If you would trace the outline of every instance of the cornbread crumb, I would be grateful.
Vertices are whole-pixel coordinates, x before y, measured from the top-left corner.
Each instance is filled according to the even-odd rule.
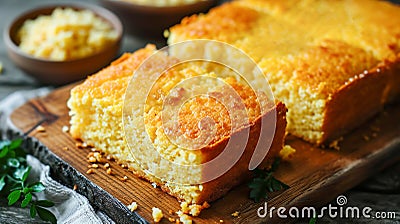
[[[339,142],[343,140],[343,137],[342,137],[338,139],[333,141],[329,144],[329,148],[335,149],[336,150],[340,150]]]
[[[88,147],[88,145],[87,144],[83,142],[84,143],[80,142],[76,142],[78,143],[75,143],[75,146],[79,149],[83,149]]]
[[[35,130],[38,132],[45,132],[46,130],[42,125],[38,125],[40,126],[37,126]]]
[[[169,30],[165,29],[167,30],[164,30],[163,35],[165,38],[168,38],[170,34]]]
[[[95,160],[100,160],[101,158],[101,154],[98,152],[96,152],[92,155],[97,159]]]
[[[168,220],[172,223],[176,221],[174,218],[169,217]]]
[[[108,175],[112,175],[112,171],[111,168],[108,168],[106,171],[106,172]]]
[[[86,160],[90,163],[96,163],[105,164],[107,162],[103,157],[102,153],[95,151],[96,152],[92,152],[88,153],[87,157],[88,159]]]
[[[162,212],[159,208],[155,207],[153,207],[152,210],[152,215],[154,222],[159,223],[157,222],[161,222],[159,221],[164,217]]]
[[[173,213],[173,209],[172,211],[171,209],[167,212],[172,215]]]
[[[97,152],[95,152],[95,156],[98,162],[102,164],[106,163],[107,162],[106,159],[104,159],[102,154]],[[96,154],[97,153],[99,154]]]
[[[280,157],[284,160],[290,160],[293,156],[296,151],[296,149],[295,149],[289,145],[285,145],[281,150],[279,154],[280,154]]]
[[[96,158],[92,156],[90,158],[89,156],[88,162],[93,163],[97,162]]]
[[[205,201],[202,206],[204,208],[208,208],[212,206],[206,201]]]
[[[114,161],[116,159],[111,155],[107,155],[106,159],[110,161]]]
[[[178,211],[177,214],[179,218],[180,219],[178,220],[184,224],[192,224],[192,218],[188,215],[184,214],[182,211]]]
[[[109,163],[105,163],[103,167],[107,169],[108,167],[109,169],[110,165]]]
[[[186,202],[181,202],[180,207],[181,207],[181,211],[186,214],[190,211],[189,210],[188,203]]]
[[[239,212],[237,211],[236,211],[230,215],[234,216],[232,217],[238,217],[239,216]]]
[[[137,202],[132,202],[129,206],[128,204],[128,209],[132,212],[136,210],[137,210],[138,207]]]
[[[125,182],[128,178],[129,177],[125,176],[121,178],[120,177],[121,181]]]
[[[157,188],[157,184],[154,182],[151,183],[151,184],[153,188]]]
[[[193,216],[198,216],[200,213],[202,209],[202,207],[197,205],[193,207],[191,207],[189,214]]]
[[[87,158],[93,157],[94,156],[94,152],[91,152],[87,154]]]
[[[68,151],[70,149],[66,146],[62,148],[64,149],[62,150]]]
[[[62,132],[67,133],[69,131],[69,127],[67,126],[63,126],[62,128]]]
[[[78,188],[79,187],[75,184],[73,187],[73,189],[75,192]]]
[[[89,168],[91,169],[88,169],[86,173],[88,174],[92,174],[95,173],[93,169]]]
[[[192,204],[190,205],[186,202],[181,202],[180,207],[181,207],[181,211],[185,214],[190,214],[192,216],[198,216],[203,209],[209,207],[209,204],[205,202],[204,201],[203,205]]]
[[[97,164],[90,164],[88,167],[88,168],[92,168],[96,169],[100,166]]]

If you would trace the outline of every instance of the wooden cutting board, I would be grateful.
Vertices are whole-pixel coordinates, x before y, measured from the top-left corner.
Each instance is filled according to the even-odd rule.
[[[282,162],[275,176],[276,178],[291,186],[287,191],[271,194],[268,200],[268,207],[284,206],[288,208],[292,206],[300,207],[305,206],[322,206],[334,199],[341,194],[382,169],[400,160],[400,104],[386,107],[385,111],[345,137],[340,143],[340,150],[328,149],[320,149],[289,135],[286,142],[298,151],[290,162]],[[111,163],[113,175],[107,175],[104,169],[95,169],[95,174],[87,174],[88,164],[86,157],[90,150],[77,148],[75,140],[68,134],[62,131],[62,127],[69,124],[69,117],[66,103],[69,96],[69,92],[73,84],[56,90],[47,96],[30,101],[13,112],[11,116],[12,121],[22,132],[26,132],[41,123],[46,131],[42,132],[32,131],[29,136],[35,137],[51,151],[84,175],[91,181],[126,205],[134,201],[138,203],[137,213],[148,221],[152,223],[151,208],[156,207],[161,209],[166,217],[178,218],[175,214],[168,214],[179,210],[179,204],[177,200],[157,188],[153,188],[151,184],[138,178],[115,163]],[[212,203],[210,208],[202,212],[200,217],[194,218],[195,223],[220,223],[220,219],[227,223],[258,223],[265,222],[268,217],[262,219],[257,216],[257,209],[264,205],[264,201],[256,203],[248,199],[249,191],[247,185],[243,184],[229,192],[225,197]],[[279,219],[274,221],[285,223],[296,220],[290,219]],[[238,211],[240,216],[234,218],[231,214]],[[127,176],[128,180],[124,182],[120,177]],[[168,219],[163,218],[163,222],[169,223]]]

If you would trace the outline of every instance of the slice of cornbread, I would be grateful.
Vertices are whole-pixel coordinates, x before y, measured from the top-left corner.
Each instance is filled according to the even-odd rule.
[[[204,66],[200,61],[189,64],[180,64],[159,77],[148,91],[145,86],[148,82],[152,82],[152,73],[136,73],[134,82],[140,84],[138,88],[128,89],[128,84],[141,63],[155,52],[154,46],[148,46],[132,54],[127,53],[107,67],[71,90],[71,96],[68,102],[71,118],[71,135],[75,138],[80,139],[127,164],[134,173],[158,185],[165,191],[174,196],[191,204],[201,204],[206,201],[215,200],[249,177],[249,163],[257,147],[270,147],[268,154],[260,165],[264,167],[271,163],[282,148],[286,125],[286,107],[281,103],[275,103],[261,92],[256,92],[235,76],[230,76],[228,72],[224,73],[222,69],[213,69],[214,65]],[[179,61],[171,56],[160,56],[155,63],[146,64],[145,71],[171,65]],[[239,150],[244,150],[233,164],[225,170],[217,170]],[[213,166],[198,166],[217,159],[225,150],[232,150],[221,162]],[[183,80],[190,80],[186,86],[179,86]],[[203,93],[204,91],[208,93],[191,96],[190,93]],[[209,178],[218,172],[222,174],[214,178]],[[265,127],[273,132],[260,131]],[[201,78],[191,83],[191,78]],[[223,73],[218,75],[215,71]]]
[[[288,108],[288,132],[316,144],[329,143],[368,119],[382,109],[384,104],[398,98],[400,92],[400,7],[384,1],[364,0],[340,0],[336,1],[302,0],[275,1],[271,0],[239,0],[224,4],[211,10],[208,14],[191,16],[183,19],[181,23],[170,29],[168,42],[170,44],[193,39],[211,39],[226,42],[239,48],[251,56],[262,69],[269,81],[275,97],[285,103]],[[218,48],[211,51],[218,52]]]

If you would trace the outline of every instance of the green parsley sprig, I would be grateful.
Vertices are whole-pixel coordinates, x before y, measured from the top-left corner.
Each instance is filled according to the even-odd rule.
[[[279,157],[275,159],[270,169],[258,169],[258,168],[253,171],[254,176],[252,180],[248,185],[251,190],[250,191],[250,198],[257,202],[264,198],[268,198],[268,193],[271,192],[278,191],[289,188],[289,186],[278,180],[273,176],[273,174],[277,169],[279,165],[280,161]]]
[[[7,140],[0,141],[0,197],[7,196],[8,204],[10,206],[15,204],[16,202],[21,201],[20,206],[23,208],[30,207],[30,215],[33,219],[37,214],[43,220],[53,223],[57,222],[56,218],[53,213],[46,208],[54,206],[53,202],[46,200],[36,200],[35,193],[44,191],[45,187],[41,182],[27,183],[27,179],[29,175],[31,168],[26,162],[26,154],[20,147],[23,139],[19,139],[11,141]]]

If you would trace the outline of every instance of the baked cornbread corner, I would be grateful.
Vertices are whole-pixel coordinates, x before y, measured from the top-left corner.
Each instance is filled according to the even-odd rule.
[[[275,1],[263,0],[239,0],[226,3],[211,10],[206,14],[194,15],[183,19],[181,23],[169,29],[168,44],[195,39],[209,39],[227,42],[249,54],[262,69],[272,88],[275,97],[288,107],[288,132],[313,143],[328,145],[381,111],[384,105],[400,97],[400,6],[385,1],[365,0],[341,0],[335,1],[301,0]]]
[[[133,173],[161,187],[161,189],[189,205],[194,204],[200,205],[220,198],[235,186],[250,178],[249,164],[258,143],[262,150],[269,150],[266,157],[261,157],[261,167],[266,167],[270,165],[283,147],[286,125],[286,108],[284,104],[270,99],[261,91],[255,92],[241,80],[227,74],[218,73],[223,70],[214,69],[215,64],[205,66],[202,62],[184,63],[174,67],[160,77],[150,90],[145,102],[141,104],[141,98],[146,90],[144,85],[152,79],[153,73],[142,75],[135,72],[144,61],[155,53],[155,47],[150,45],[133,53],[126,53],[106,68],[89,77],[81,84],[73,88],[67,104],[70,110],[70,132],[73,137],[99,149],[127,165]],[[216,171],[209,167],[199,165],[211,161],[227,149],[244,151],[234,165],[216,178],[204,181]],[[171,125],[168,118],[164,124],[162,118],[168,115],[169,110],[163,111],[164,106],[174,105],[190,93],[197,90],[206,91],[207,95],[200,95],[185,101],[179,108],[178,118],[179,126]],[[175,64],[180,61],[172,56],[158,55],[158,60],[144,66],[147,71],[167,65]],[[181,146],[181,140],[196,138],[203,135],[207,137],[208,142],[195,150],[187,150]],[[173,88],[183,81],[201,76],[205,80],[196,82],[185,87]],[[159,154],[176,164],[188,167],[188,169],[176,168],[156,159]],[[135,74],[135,83],[142,84],[137,88],[127,91],[128,85]],[[244,147],[239,149],[236,144],[227,144],[235,139],[244,143]],[[193,184],[180,184],[176,180],[183,180]],[[207,117],[212,119],[214,126],[209,125]],[[242,99],[238,104],[233,95]],[[140,150],[144,153],[132,153],[132,150]],[[265,127],[272,132],[262,131]],[[144,108],[141,114],[137,108]],[[213,126],[213,132],[206,131]],[[135,147],[128,148],[128,142]],[[260,154],[253,155],[258,158]]]

